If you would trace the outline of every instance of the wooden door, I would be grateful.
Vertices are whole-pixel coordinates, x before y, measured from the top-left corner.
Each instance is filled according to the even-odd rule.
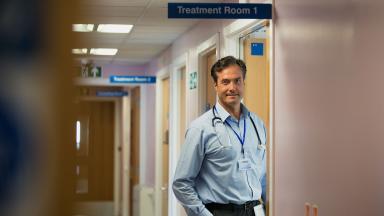
[[[131,96],[131,135],[130,139],[131,141],[130,149],[131,154],[130,161],[130,203],[131,201],[130,215],[133,215],[133,191],[134,186],[139,184],[140,166],[140,87],[136,87],[130,90]]]
[[[246,63],[247,68],[247,72],[245,82],[244,97],[243,101],[250,110],[258,115],[264,122],[267,128],[269,128],[269,69],[270,71],[269,64],[269,43],[268,38],[261,38],[253,37],[252,34],[243,41],[243,52],[244,60]],[[262,56],[260,53],[256,54],[252,54],[252,46],[257,46],[262,44],[263,48]]]
[[[216,49],[215,49],[211,51],[205,56],[206,60],[206,110],[207,110],[213,107],[213,106],[216,102],[216,92],[214,86],[214,82],[211,76],[211,69],[212,65],[216,62]]]

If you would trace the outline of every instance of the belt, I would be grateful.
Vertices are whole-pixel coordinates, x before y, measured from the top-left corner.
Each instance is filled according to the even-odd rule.
[[[247,201],[246,203],[242,204],[235,204],[231,203],[225,204],[215,203],[211,203],[205,204],[205,206],[208,210],[212,212],[214,210],[230,210],[234,211],[235,210],[242,209],[246,210],[247,209],[251,209],[256,206],[260,204],[260,201],[258,200],[254,200],[256,201]]]

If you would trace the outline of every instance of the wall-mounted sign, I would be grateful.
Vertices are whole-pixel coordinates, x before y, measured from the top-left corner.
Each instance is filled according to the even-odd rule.
[[[272,19],[272,4],[236,3],[168,3],[168,18],[181,18],[204,19]]]
[[[86,65],[82,65],[79,70],[80,70],[79,75],[81,77],[89,77],[98,78],[102,77],[102,68],[98,66],[96,66],[92,64],[84,64]]]
[[[264,44],[262,43],[251,43],[251,55],[256,56],[263,56],[264,52]]]
[[[197,88],[198,79],[197,78],[197,73],[196,71],[189,74],[190,75],[189,80],[189,89],[193,89]]]
[[[96,94],[96,96],[101,97],[119,97],[128,96],[128,92],[126,91],[97,91]]]
[[[156,83],[156,77],[154,76],[110,76],[110,82],[113,83],[125,83],[142,84],[151,84]]]

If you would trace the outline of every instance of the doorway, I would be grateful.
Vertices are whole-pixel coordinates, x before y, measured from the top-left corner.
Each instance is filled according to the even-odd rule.
[[[211,69],[212,65],[216,62],[217,58],[217,51],[215,47],[213,47],[202,53],[199,57],[199,67],[200,69],[199,74],[201,86],[201,92],[200,92],[202,103],[202,107],[200,107],[201,111],[201,114],[211,109],[216,102],[216,92],[214,88],[214,83],[211,77]]]
[[[245,83],[243,102],[248,108],[251,111],[258,115],[263,120],[267,130],[267,196],[268,202],[266,206],[268,215],[272,214],[271,204],[273,203],[272,194],[272,182],[273,168],[272,170],[273,156],[271,142],[271,136],[270,134],[272,130],[271,125],[271,110],[270,106],[271,102],[271,95],[270,91],[271,79],[271,67],[272,63],[271,54],[272,51],[271,46],[271,38],[272,38],[270,26],[270,22],[267,20],[263,21],[241,34],[238,41],[239,53],[240,58],[245,61],[247,68]]]
[[[114,212],[114,195],[115,181],[114,176],[115,150],[115,103],[112,101],[85,101],[81,100],[77,105],[77,118],[75,123],[76,133],[76,153],[75,170],[76,174],[75,189],[75,193],[77,205],[76,212],[86,215],[103,215],[107,213],[113,216]],[[97,209],[103,209],[104,213],[98,212]]]
[[[264,122],[267,128],[269,128],[269,112],[270,94],[269,90],[270,86],[270,60],[269,31],[269,22],[267,21],[260,26],[240,37],[239,41],[240,53],[240,57],[245,61],[247,68],[243,101],[250,110],[258,115]]]

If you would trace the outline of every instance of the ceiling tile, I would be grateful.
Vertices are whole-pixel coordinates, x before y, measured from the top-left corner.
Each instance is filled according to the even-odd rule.
[[[118,16],[99,16],[95,15],[97,16],[79,16],[75,18],[74,19],[75,23],[83,23],[102,24],[133,24],[136,22],[137,18],[138,17]]]
[[[159,50],[164,49],[169,45],[167,44],[158,44],[142,43],[133,43],[128,40],[129,41],[125,43],[119,48],[122,50],[131,49],[135,49],[152,50]]]
[[[141,15],[145,8],[146,7],[137,7],[117,6],[88,6],[86,7],[85,7],[80,10],[80,14],[86,16],[117,16],[132,17],[136,17]]]
[[[79,0],[79,4],[82,5],[89,5],[108,6],[121,6],[140,7],[145,7],[148,3],[151,0]]]
[[[148,63],[153,58],[128,58],[130,59],[124,58],[115,58],[112,62],[113,64],[124,65],[128,65],[132,66],[137,65],[142,65]]]

